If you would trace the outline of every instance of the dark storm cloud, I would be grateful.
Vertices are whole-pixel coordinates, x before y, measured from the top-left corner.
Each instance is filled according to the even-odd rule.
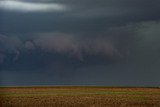
[[[52,33],[54,32],[48,33],[35,33],[31,35],[26,35],[25,38],[20,35],[21,36],[2,36],[1,34],[1,48],[3,51],[3,53],[14,53],[21,54],[21,52],[26,51],[33,51],[40,50],[43,52],[55,53],[62,54],[72,57],[76,58],[83,61],[85,57],[90,56],[95,57],[100,56],[113,59],[120,59],[124,57],[128,54],[128,52],[133,46],[139,38],[135,35],[134,35],[137,28],[137,27],[136,23],[135,25],[130,25],[118,27],[112,27],[105,31],[100,33],[93,34],[87,33],[88,34],[82,33],[75,33],[77,34],[71,33]],[[1,60],[5,58],[3,57],[2,56]],[[12,52],[7,52],[10,51]]]
[[[40,69],[45,69],[54,72],[58,70],[58,71],[62,71],[62,67],[58,67],[58,66],[62,66],[64,67],[66,71],[70,71],[70,69],[74,68],[78,68],[83,66],[104,65],[118,61],[125,58],[128,54],[128,53],[135,43],[138,38],[135,35],[136,25],[127,25],[129,26],[116,27],[110,28],[110,29],[103,32],[104,33],[99,33],[91,35],[83,34],[79,33],[75,34],[65,33],[40,33],[29,35],[25,39],[21,36],[15,37],[17,36],[5,36],[8,40],[15,41],[16,47],[14,47],[15,52],[9,53],[6,51],[3,52],[6,57],[2,57],[1,60],[3,59],[6,62],[2,64],[4,69],[16,70],[17,71],[29,69],[30,71],[33,65],[35,66],[32,68],[39,70],[39,65],[41,66]],[[10,42],[3,42],[0,44],[3,44],[1,48],[4,50],[6,45],[11,44]],[[8,61],[12,61],[12,63],[8,65]],[[8,48],[11,48],[12,45],[9,45]],[[33,60],[31,61],[27,61],[27,59]],[[45,59],[41,58],[45,56],[46,56]],[[18,41],[13,40],[16,38]],[[10,56],[9,58],[7,57]]]
[[[11,37],[1,36],[1,51],[3,54],[1,58],[1,60],[5,58],[4,57],[5,54],[6,57],[6,54],[16,54],[16,56],[26,51],[31,51],[40,50],[43,52],[54,53],[63,54],[71,57],[76,58],[79,60],[83,60],[83,57],[88,55],[95,56],[112,57],[119,56],[120,58],[120,54],[114,45],[110,40],[109,42],[109,38],[102,39],[100,38],[89,38],[85,40],[84,36],[83,38],[79,38],[75,35],[72,35],[60,33],[50,33],[48,34],[38,34],[35,36],[30,40],[26,40],[24,41],[19,38]]]
[[[22,43],[20,39],[17,37],[10,37],[2,35],[0,35],[0,62],[3,63],[3,61],[5,58],[6,56],[7,58],[6,54],[15,54],[13,60],[16,60],[19,54],[19,50]]]
[[[47,84],[75,84],[113,85],[155,85],[159,84],[159,78],[160,48],[159,40],[160,18],[160,0],[82,0],[78,1],[72,0],[18,0],[12,1],[8,0],[0,1],[0,68],[3,78],[3,84],[38,84],[42,83]],[[24,79],[24,82],[18,81]],[[26,79],[30,77],[30,80]]]
[[[140,0],[142,1],[136,0],[133,1],[129,0],[118,0],[120,1],[114,0],[88,0],[83,1],[67,0],[68,1],[61,0],[57,0],[45,2],[42,0],[41,2],[35,0],[33,3],[33,1],[28,3],[32,3],[36,6],[36,2],[40,2],[41,4],[46,3],[52,4],[57,3],[60,5],[63,5],[67,7],[67,8],[61,11],[46,11],[32,12],[32,11],[25,13],[27,12],[19,12],[18,10],[13,12],[12,10],[6,10],[4,11],[4,6],[2,3],[0,15],[1,13],[2,15],[0,25],[0,29],[2,33],[10,32],[21,33],[26,32],[24,33],[33,32],[43,32],[60,31],[77,32],[75,31],[84,32],[88,32],[88,31],[92,32],[96,30],[97,31],[102,31],[106,28],[113,26],[123,25],[128,23],[146,21],[158,20],[160,17],[159,13],[160,11],[159,7],[160,1],[158,0],[151,1],[149,0]],[[15,1],[18,2],[22,2],[20,1]],[[8,6],[5,8],[9,8]]]
[[[106,56],[115,56],[113,55],[119,54],[118,53],[116,49],[112,43],[108,40],[103,38],[104,39],[98,38],[93,38],[87,39],[86,37],[86,41],[84,37],[82,38],[78,38],[78,37],[74,35],[56,34],[41,34],[41,36],[38,36],[34,41],[35,45],[46,51],[53,51],[53,52],[70,54],[74,56],[74,55],[82,60],[83,60],[83,54],[88,54],[93,55],[100,54]]]

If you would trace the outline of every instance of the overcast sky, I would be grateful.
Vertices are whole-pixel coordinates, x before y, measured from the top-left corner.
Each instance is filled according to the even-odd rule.
[[[160,86],[160,13],[160,0],[1,0],[0,3],[0,86],[39,85],[96,85],[119,86]]]

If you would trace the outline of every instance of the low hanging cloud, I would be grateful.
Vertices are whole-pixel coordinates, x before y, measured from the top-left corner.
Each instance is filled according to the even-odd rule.
[[[54,12],[67,10],[67,6],[61,4],[53,3],[48,4],[50,3],[35,3],[31,2],[17,1],[0,1],[0,9],[12,11],[27,12],[51,12],[49,11]]]
[[[31,41],[26,41],[24,44],[23,48],[27,50],[35,50],[36,47],[35,46]]]
[[[14,58],[12,60],[14,61],[18,59],[18,56],[20,52],[19,52],[22,45],[23,44],[21,40],[17,37],[10,37],[2,35],[0,35],[0,63],[3,63],[4,60],[7,56],[7,54],[14,54]]]
[[[7,58],[7,54],[14,54],[14,58],[12,58],[14,62],[15,61],[18,60],[18,56],[22,54],[22,58],[24,53],[29,51],[30,52],[40,51],[43,53],[49,53],[67,56],[73,58],[75,58],[82,61],[86,59],[88,59],[88,57],[97,57],[113,59],[121,58],[125,57],[128,52],[134,43],[135,41],[136,36],[134,36],[135,30],[134,30],[136,26],[134,25],[126,25],[128,26],[115,27],[108,29],[102,33],[100,34],[87,34],[64,33],[53,33],[55,32],[47,33],[41,33],[33,34],[24,38],[20,36],[8,36],[0,35],[0,41],[1,45],[0,49],[2,50],[1,53],[1,62],[3,62],[3,60]]]
[[[113,43],[108,40],[99,38],[94,38],[86,39],[86,40],[73,35],[57,34],[53,34],[55,33],[47,35],[46,34],[36,37],[33,41],[36,46],[37,47],[45,51],[49,52],[53,52],[63,54],[67,54],[72,55],[82,60],[83,60],[83,56],[87,55],[104,56],[110,57],[116,55],[118,55],[118,52],[116,48]]]
[[[14,37],[0,36],[0,45],[1,43],[0,50],[0,60],[1,64],[5,58],[6,56],[7,58],[7,54],[14,54],[13,61],[19,60],[18,59],[19,54],[25,50],[25,51],[29,51],[42,50],[42,52],[56,53],[59,54],[65,55],[76,58],[80,60],[83,60],[83,57],[88,56],[94,56],[113,57],[119,55],[119,53],[118,51],[112,42],[106,39],[96,38],[90,38],[85,40],[84,37],[81,38],[78,36],[70,34],[56,33],[52,33],[48,34],[42,34],[34,37],[30,40],[23,41],[18,37]]]

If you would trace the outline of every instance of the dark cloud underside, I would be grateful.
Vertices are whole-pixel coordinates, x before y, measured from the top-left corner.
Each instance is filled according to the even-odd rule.
[[[0,84],[3,85],[114,85],[125,86],[123,85],[132,86],[158,86],[160,83],[159,75],[160,67],[159,68],[160,60],[160,45],[159,40],[160,30],[160,1],[158,0],[114,0],[83,0],[79,1],[71,0],[63,1],[65,0],[17,0],[13,1],[7,0],[2,0],[0,3]]]

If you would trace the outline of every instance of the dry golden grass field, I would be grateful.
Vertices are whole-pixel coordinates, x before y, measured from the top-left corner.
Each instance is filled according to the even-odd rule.
[[[17,87],[3,88],[1,86],[0,91],[0,107],[160,107],[160,88],[120,88],[108,87]]]

